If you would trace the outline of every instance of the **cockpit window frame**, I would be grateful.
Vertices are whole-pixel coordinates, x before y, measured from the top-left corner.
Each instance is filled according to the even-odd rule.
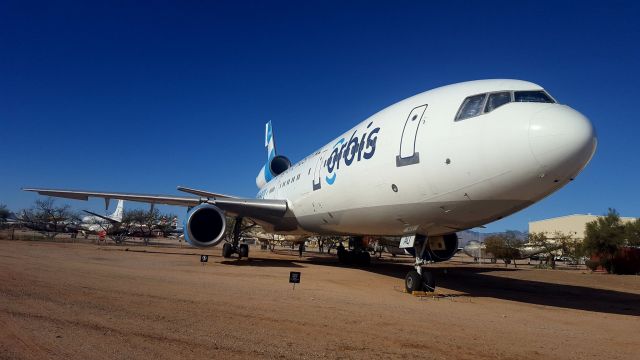
[[[454,122],[458,122],[461,121],[480,116],[484,114],[484,107],[486,106],[486,102],[488,98],[488,93],[484,92],[486,93],[480,93],[472,95],[470,95],[464,98],[458,110],[454,119]],[[482,102],[480,109],[481,111],[477,114],[469,117],[461,118],[460,117],[467,100],[468,99],[474,97],[482,95],[485,97],[484,98]]]
[[[500,90],[502,91],[498,91],[488,92],[487,95],[482,114],[486,114],[496,110],[498,108],[508,104],[514,102],[514,91],[508,90]],[[500,93],[509,93],[509,102],[503,104],[489,111],[486,111],[490,96],[495,94],[499,94]]]
[[[548,92],[543,89],[538,89],[540,90],[516,90],[512,91],[512,96],[513,102],[517,102],[528,103],[526,102],[533,103],[553,103],[557,104],[558,103]],[[535,92],[544,94],[547,98],[551,100],[551,102],[528,101],[516,101],[515,96],[516,91],[517,92]]]
[[[558,101],[553,97],[544,89],[532,89],[528,90],[502,90],[480,93],[475,94],[467,96],[463,99],[457,112],[454,118],[454,122],[458,122],[469,119],[477,117],[495,111],[497,108],[495,108],[490,111],[486,111],[486,106],[489,99],[492,94],[508,92],[510,95],[510,101],[498,107],[499,108],[512,103],[516,103],[515,98],[515,92],[522,91],[530,91],[541,92],[545,94],[548,98],[553,101],[548,104],[558,104]],[[478,96],[481,95],[485,95],[482,103],[481,112],[473,116],[468,117],[464,118],[460,118],[462,111],[467,100],[472,97]]]

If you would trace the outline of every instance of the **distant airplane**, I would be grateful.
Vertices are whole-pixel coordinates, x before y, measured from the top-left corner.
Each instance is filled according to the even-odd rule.
[[[124,200],[119,200],[116,208],[114,212],[110,215],[102,215],[86,210],[82,210],[87,213],[91,216],[86,216],[82,218],[82,223],[79,224],[79,228],[84,231],[95,233],[114,227],[121,223],[123,219],[124,204]]]
[[[182,187],[177,189],[198,196],[192,197],[33,188],[23,189],[45,195],[84,200],[92,197],[184,206],[189,208],[185,224],[185,239],[195,247],[215,246],[222,241],[226,226],[225,215],[251,219],[271,233],[305,236],[316,235],[352,235],[355,249],[349,253],[350,262],[368,263],[370,256],[362,244],[364,236],[400,236],[400,246],[415,256],[414,269],[404,278],[407,291],[424,289],[432,292],[435,286],[433,274],[422,270],[422,264],[449,260],[458,249],[457,231],[477,227],[503,218],[537,202],[572,181],[588,163],[595,152],[597,141],[593,126],[585,116],[568,106],[559,104],[540,86],[530,82],[515,80],[480,80],[440,87],[411,97],[388,107],[368,118],[294,165],[285,156],[277,155],[271,122],[267,123],[265,141],[267,160],[256,180],[259,190],[256,199],[241,198]],[[239,244],[241,221],[235,221],[232,243],[224,243],[222,251],[224,258],[236,253],[243,257],[248,256],[248,245]],[[310,132],[301,136],[314,137]]]
[[[486,245],[475,240],[470,242],[461,249],[467,255],[474,258],[479,259],[483,258],[488,259],[495,259],[495,256],[486,250]],[[536,246],[532,246],[527,244],[523,244],[516,248],[517,252],[515,259],[525,259],[530,257],[536,255],[549,251],[542,247]],[[559,250],[560,246],[557,247]]]

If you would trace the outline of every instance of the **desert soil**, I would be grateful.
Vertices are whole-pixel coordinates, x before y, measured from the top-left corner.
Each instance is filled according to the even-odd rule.
[[[335,258],[310,254],[301,259],[293,252],[279,250],[273,253],[252,247],[250,260],[224,260],[218,248],[207,250],[11,241],[0,241],[0,359],[151,359],[201,358],[364,359],[376,358],[473,359],[638,359],[640,347],[640,277],[593,274],[586,271],[507,269],[499,265],[473,265],[456,259],[434,266],[438,286],[437,297],[417,297],[401,292],[409,260],[384,258],[366,269],[339,267]],[[301,283],[294,288],[288,282],[290,271],[301,271]],[[210,254],[208,264],[201,266],[199,254]]]

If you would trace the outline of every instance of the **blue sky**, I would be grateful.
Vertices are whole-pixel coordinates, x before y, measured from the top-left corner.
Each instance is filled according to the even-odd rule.
[[[99,1],[56,2],[4,1],[0,5],[0,201],[14,210],[30,206],[37,195],[19,191],[22,186],[34,186],[174,194],[176,184],[251,197],[257,192],[254,180],[266,157],[263,142],[264,122],[272,119],[279,152],[297,161],[376,111],[407,97],[444,84],[483,78],[518,78],[541,84],[558,100],[588,115],[596,127],[600,146],[587,169],[572,183],[536,205],[488,226],[487,231],[527,228],[528,221],[574,213],[603,213],[611,206],[628,216],[640,216],[638,155],[640,59],[640,7],[637,2],[479,1],[418,2],[402,1],[307,2],[177,1],[157,2]],[[77,208],[102,209],[102,201],[70,202]],[[183,215],[184,209],[172,207],[163,209]]]

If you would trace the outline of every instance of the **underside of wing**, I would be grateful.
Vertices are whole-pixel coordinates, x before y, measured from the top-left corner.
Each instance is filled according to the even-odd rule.
[[[115,199],[137,202],[168,205],[183,206],[190,208],[203,203],[207,203],[216,206],[230,215],[253,218],[271,223],[276,222],[286,216],[288,209],[286,200],[278,200],[256,199],[225,197],[212,197],[220,194],[210,193],[205,197],[186,197],[167,195],[137,194],[131,193],[107,192],[73,190],[30,188],[23,188],[24,191],[36,192],[41,195],[80,200],[87,200],[90,198],[101,198],[106,200]],[[204,195],[205,192],[199,191]]]

